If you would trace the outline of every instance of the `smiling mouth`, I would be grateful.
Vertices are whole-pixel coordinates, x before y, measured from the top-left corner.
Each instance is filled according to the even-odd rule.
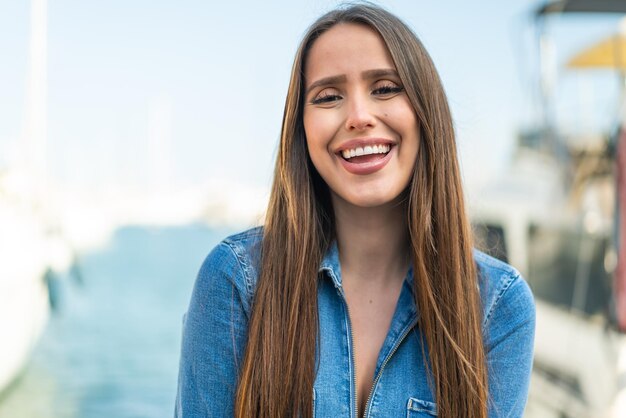
[[[389,152],[392,146],[388,144],[382,144],[380,145],[368,145],[361,147],[357,147],[341,151],[341,155],[344,160],[357,164],[369,162],[384,158]]]

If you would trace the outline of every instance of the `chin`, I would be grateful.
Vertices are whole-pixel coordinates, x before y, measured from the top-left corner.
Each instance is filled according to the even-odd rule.
[[[392,204],[397,204],[401,199],[401,193],[390,193],[388,191],[385,193],[367,193],[343,195],[335,196],[350,205],[361,208],[374,208],[386,206]]]

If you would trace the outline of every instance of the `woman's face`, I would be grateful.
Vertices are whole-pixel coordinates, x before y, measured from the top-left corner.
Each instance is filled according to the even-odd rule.
[[[417,118],[402,85],[390,55],[382,39],[375,31],[364,25],[348,23],[334,25],[313,43],[308,55],[305,68],[305,93],[304,124],[308,149],[314,166],[329,187],[335,203],[339,200],[361,207],[374,207],[394,202],[408,185],[414,169],[419,145],[419,138]]]

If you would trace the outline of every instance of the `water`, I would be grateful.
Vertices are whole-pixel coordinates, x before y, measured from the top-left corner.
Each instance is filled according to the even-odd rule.
[[[108,248],[81,257],[79,267],[83,277],[82,284],[67,277],[61,282],[60,307],[53,315],[22,377],[0,402],[0,418],[81,418],[172,417],[175,399],[182,316],[186,308],[197,271],[208,251],[231,231],[210,229],[197,225],[183,227],[154,229],[131,227],[118,230]]]

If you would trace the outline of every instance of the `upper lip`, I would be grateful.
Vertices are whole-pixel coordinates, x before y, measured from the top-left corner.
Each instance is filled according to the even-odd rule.
[[[384,138],[356,138],[344,142],[335,149],[335,153],[340,153],[345,150],[353,149],[358,147],[362,147],[376,145],[394,145],[394,141]]]

